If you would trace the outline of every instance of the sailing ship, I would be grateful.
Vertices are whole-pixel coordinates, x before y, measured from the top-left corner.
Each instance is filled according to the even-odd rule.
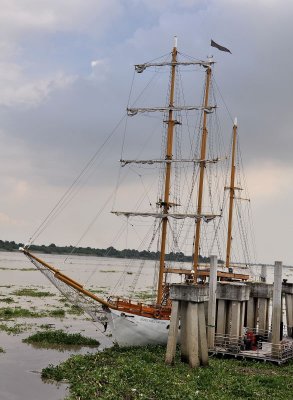
[[[156,209],[142,212],[136,211],[113,211],[114,214],[128,218],[152,218],[155,222],[154,232],[159,232],[160,238],[158,242],[159,251],[158,268],[156,272],[156,298],[150,302],[143,302],[119,296],[105,299],[88,290],[82,285],[35,255],[27,247],[20,249],[40,271],[71,301],[78,305],[95,320],[110,328],[117,343],[123,345],[165,344],[167,339],[172,304],[169,295],[171,276],[177,276],[182,281],[192,285],[205,284],[209,278],[209,269],[199,263],[200,258],[203,227],[212,223],[214,227],[218,227],[217,219],[222,218],[223,209],[217,212],[205,212],[205,176],[207,168],[221,161],[218,157],[208,158],[209,119],[216,110],[217,104],[211,104],[210,94],[214,61],[212,57],[204,61],[189,58],[184,60],[178,59],[177,38],[175,40],[170,59],[166,60],[135,65],[135,70],[139,75],[148,69],[170,68],[170,76],[167,103],[165,107],[140,108],[128,107],[127,114],[132,117],[139,114],[150,113],[164,113],[163,122],[166,127],[161,159],[139,160],[121,160],[122,166],[130,165],[158,165],[162,172],[162,190],[156,202]],[[237,122],[235,119],[233,129],[233,137],[230,184],[224,188],[229,191],[229,215],[226,260],[218,272],[218,280],[247,280],[249,275],[234,271],[231,260],[233,206],[236,191],[242,189],[235,184],[235,164],[237,141]],[[176,80],[179,74],[179,68],[201,69],[205,75],[202,105],[177,105]],[[190,244],[191,262],[187,267],[180,262],[173,264],[169,262],[167,250],[169,235],[175,235],[171,224],[189,220],[189,229],[191,228],[192,244],[185,237],[184,242]],[[192,148],[187,158],[174,157],[174,144],[176,131],[182,124],[182,113],[187,114],[191,112],[198,114],[198,149]],[[172,175],[182,163],[192,167],[192,173],[186,176],[192,181],[189,185],[188,204],[184,208],[174,197]],[[193,194],[197,186],[197,197]],[[178,230],[183,229],[181,224]]]

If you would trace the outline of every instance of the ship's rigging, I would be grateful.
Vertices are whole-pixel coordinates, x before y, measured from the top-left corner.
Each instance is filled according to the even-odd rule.
[[[120,178],[106,204],[113,198],[112,213],[124,218],[119,235],[124,231],[128,235],[131,227],[136,234],[135,219],[145,232],[145,238],[141,240],[142,249],[155,252],[158,256],[155,266],[154,283],[153,287],[155,297],[148,303],[134,302],[125,298],[113,296],[107,299],[102,299],[88,291],[80,284],[32,254],[27,245],[23,251],[37,268],[48,277],[59,290],[77,304],[81,305],[92,317],[96,314],[96,319],[103,320],[103,311],[110,313],[121,312],[143,317],[167,320],[170,315],[169,286],[173,279],[185,280],[193,284],[199,284],[208,279],[209,271],[200,265],[201,258],[216,252],[222,259],[225,252],[226,263],[218,273],[219,279],[247,279],[249,275],[233,271],[236,262],[235,249],[231,253],[231,245],[235,229],[233,225],[233,206],[235,205],[240,234],[244,242],[244,262],[249,265],[248,254],[247,233],[240,215],[240,207],[235,193],[238,188],[239,171],[236,159],[240,153],[236,151],[238,144],[236,140],[237,124],[233,128],[232,161],[224,152],[223,140],[219,126],[218,106],[215,100],[212,70],[215,62],[212,58],[205,61],[188,59],[178,52],[176,40],[169,60],[158,61],[135,65],[135,69],[140,75],[149,69],[159,70],[169,68],[170,72],[165,105],[148,107],[132,105],[127,107],[127,118],[134,119],[163,114],[161,150],[157,155],[157,145],[151,158],[131,157],[124,157],[126,146],[126,128],[123,134],[121,157],[121,169],[118,176]],[[190,105],[183,88],[182,69],[187,68],[203,70],[204,76],[204,84],[199,105]],[[72,199],[82,178],[93,164],[99,152],[98,150],[32,237],[31,243],[62,210]],[[143,192],[141,196],[136,196],[136,189],[132,190],[133,178],[129,185],[128,192],[123,191],[121,183],[128,175],[132,178],[131,174],[136,174],[142,184]],[[129,294],[134,292],[145,263],[141,261],[132,283],[129,287]],[[228,228],[225,227],[225,207],[228,201],[223,194],[225,186],[229,191],[230,204]],[[117,211],[116,206],[120,192],[127,206],[126,211]],[[182,254],[190,256],[190,263],[181,263]],[[156,185],[150,175],[152,171],[159,178]],[[142,134],[135,123],[134,128],[138,136]],[[149,130],[150,124],[144,123],[144,131]],[[190,93],[197,89],[189,84]],[[146,180],[142,178],[142,170],[146,172]],[[232,167],[229,181],[228,165]],[[224,236],[228,237],[226,251],[224,250],[226,241]],[[156,195],[154,187],[159,187]],[[126,264],[125,273],[129,270]],[[140,94],[137,100],[142,100]],[[151,218],[153,222],[146,222]],[[123,176],[122,169],[126,170]],[[125,127],[129,128],[130,122]]]

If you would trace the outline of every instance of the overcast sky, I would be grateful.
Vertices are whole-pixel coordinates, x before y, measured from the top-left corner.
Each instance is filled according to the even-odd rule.
[[[63,0],[0,0],[0,120],[1,154],[0,219],[1,239],[26,242],[31,235],[124,114],[133,75],[133,64],[147,61],[168,53],[171,49],[174,35],[178,35],[178,49],[184,53],[202,59],[212,54],[217,61],[216,78],[231,114],[238,117],[242,149],[253,213],[258,260],[271,263],[277,260],[293,265],[292,239],[293,235],[292,199],[293,195],[293,112],[292,44],[293,30],[293,2],[288,0]],[[98,210],[98,197],[106,199],[114,188],[118,166],[100,171],[102,178],[97,189],[92,178],[83,184],[89,200],[79,200],[90,213],[86,217],[76,209],[64,212],[56,222],[37,239],[37,243],[71,244],[76,241]],[[112,235],[106,217],[102,217],[97,228],[88,234],[81,244],[107,248]],[[113,160],[119,160],[120,142],[114,135],[108,145],[112,151]],[[232,55],[223,53],[209,47],[211,38],[232,50]]]

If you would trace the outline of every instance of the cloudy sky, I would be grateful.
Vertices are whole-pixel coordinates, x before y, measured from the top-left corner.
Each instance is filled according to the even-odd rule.
[[[258,260],[272,263],[275,259],[293,265],[291,242],[293,235],[292,199],[293,195],[293,111],[292,45],[293,29],[293,2],[288,0],[29,0],[0,0],[0,122],[1,154],[0,219],[1,239],[26,242],[122,117],[126,107],[133,75],[133,64],[150,60],[170,52],[174,35],[178,36],[179,50],[194,57],[203,59],[212,53],[217,61],[216,78],[230,112],[238,117],[242,149],[252,204]],[[77,241],[96,213],[111,194],[118,168],[107,166],[107,155],[101,154],[103,164],[95,163],[101,178],[87,177],[82,186],[88,200],[80,197],[79,204],[89,212],[87,216],[76,208],[63,212],[54,223],[37,238],[36,243],[70,244]],[[112,236],[108,227],[116,224],[103,217],[97,227],[84,238],[82,244],[107,248]],[[112,150],[113,160],[119,160],[120,139],[114,134],[106,145]],[[220,52],[208,46],[211,38],[231,49],[232,55]]]

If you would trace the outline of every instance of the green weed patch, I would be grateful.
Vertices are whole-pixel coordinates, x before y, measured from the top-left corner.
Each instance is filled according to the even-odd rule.
[[[53,317],[57,317],[61,318],[65,317],[65,311],[62,309],[54,309],[56,310],[52,310],[48,312],[48,316]]]
[[[7,297],[0,299],[0,302],[3,302],[9,304],[13,303],[16,301],[11,297]]]
[[[28,318],[30,317],[35,318],[43,317],[46,314],[36,312],[26,309],[20,307],[10,308],[12,307],[8,307],[4,308],[0,308],[0,318],[4,319],[19,318],[19,317]]]
[[[37,289],[29,288],[24,288],[15,291],[11,294],[19,296],[39,297],[45,297],[54,296],[56,295],[47,291],[38,291]]]
[[[85,400],[98,398],[102,400],[134,400],[138,399],[147,400],[161,400],[165,399],[188,400],[241,400],[254,398],[259,399],[291,399],[293,391],[293,362],[281,367],[271,364],[222,359],[210,359],[209,367],[192,369],[187,365],[180,362],[178,355],[174,366],[168,366],[164,364],[165,348],[157,346],[148,346],[141,348],[111,348],[99,353],[73,356],[66,361],[56,366],[50,365],[42,371],[42,379],[52,379],[57,381],[68,380],[70,387],[70,394],[67,400]]]
[[[10,326],[6,324],[1,323],[0,326],[0,331],[6,332],[6,333],[10,335],[11,334],[16,335],[24,332],[31,329],[31,325],[29,324],[15,324],[12,326]]]
[[[65,332],[61,330],[51,330],[43,332],[38,332],[34,334],[23,340],[23,342],[27,343],[36,344],[40,344],[45,346],[50,345],[64,345],[93,346],[97,346],[100,344],[97,340],[83,336],[78,333],[71,334]]]

